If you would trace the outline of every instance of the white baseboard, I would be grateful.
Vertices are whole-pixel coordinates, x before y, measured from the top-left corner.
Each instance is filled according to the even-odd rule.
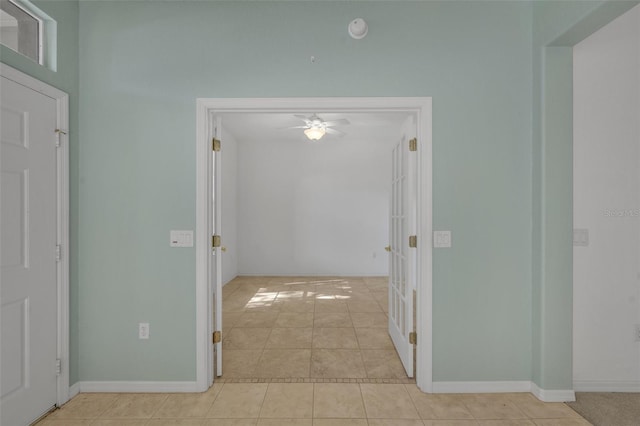
[[[493,381],[489,382],[433,382],[433,393],[498,393],[521,392],[531,392],[531,382],[527,381]]]
[[[531,393],[535,396],[540,400],[544,402],[571,402],[575,401],[575,394],[574,390],[547,390],[539,388],[535,383],[531,383]]]
[[[573,390],[547,390],[539,388],[535,383],[528,381],[497,381],[493,382],[433,382],[433,393],[500,393],[523,392],[529,392],[542,401],[547,402],[566,402],[575,401],[575,394]]]
[[[76,383],[69,387],[69,399],[71,399],[80,393],[80,382],[76,382]]]
[[[574,390],[578,392],[640,392],[640,381],[584,381],[574,381]]]
[[[196,381],[190,382],[171,382],[139,381],[133,382],[127,381],[85,381],[74,384],[79,387],[79,392],[110,392],[135,393],[139,392],[150,393],[171,393],[194,392],[200,392]]]

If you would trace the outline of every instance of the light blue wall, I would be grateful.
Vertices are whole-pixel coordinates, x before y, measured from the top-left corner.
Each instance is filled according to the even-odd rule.
[[[78,148],[79,144],[78,131],[78,82],[79,78],[78,55],[78,23],[79,9],[77,1],[33,1],[35,5],[57,22],[57,72],[50,70],[0,44],[0,61],[17,69],[65,92],[69,95],[69,120],[70,166],[70,219],[72,224],[70,232],[70,248],[72,255],[70,259],[70,277],[71,281],[70,296],[70,313],[71,321],[70,344],[70,379],[72,384],[78,380],[79,343],[77,338],[78,316],[78,305],[77,301],[78,289],[77,273],[78,269],[77,257],[73,256],[78,247],[78,240],[77,225],[79,215],[78,206]]]
[[[58,72],[48,71],[0,45],[1,61],[70,93],[71,203],[71,384],[80,380],[193,380],[195,376],[195,262],[193,249],[168,249],[168,230],[195,227],[195,97],[379,96],[433,96],[434,113],[434,229],[452,229],[454,248],[434,253],[434,380],[532,380],[547,389],[571,389],[571,267],[567,259],[571,210],[567,198],[570,156],[568,48],[638,2],[343,2],[83,2],[42,0],[35,3],[58,22]],[[360,42],[349,39],[345,24],[359,15],[370,23],[370,35]],[[137,322],[151,322],[151,340],[137,341]]]
[[[195,376],[195,306],[194,251],[168,248],[168,230],[195,227],[195,97],[392,96],[433,96],[434,229],[452,229],[454,247],[434,254],[434,380],[528,380],[531,375],[531,125],[532,113],[531,4],[518,2],[81,2],[80,4],[81,128],[82,144],[79,151],[80,218],[73,223],[79,233],[79,302],[80,380],[193,380]],[[346,33],[347,22],[361,16],[371,25],[366,39],[354,42]],[[135,324],[142,320],[151,322],[151,340],[138,341]]]

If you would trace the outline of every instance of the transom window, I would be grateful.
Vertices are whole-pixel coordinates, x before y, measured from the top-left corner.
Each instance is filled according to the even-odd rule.
[[[26,8],[24,3],[14,0],[0,0],[0,43],[28,57],[43,65],[43,21],[37,16]]]

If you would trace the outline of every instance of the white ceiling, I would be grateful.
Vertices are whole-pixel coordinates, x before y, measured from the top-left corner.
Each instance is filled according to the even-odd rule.
[[[362,140],[367,139],[373,142],[382,140],[390,142],[396,140],[400,135],[400,127],[409,114],[405,112],[336,113],[309,111],[296,111],[289,113],[223,113],[222,119],[223,128],[234,136],[238,142],[249,141],[253,142],[258,141],[303,142],[308,140],[303,133],[303,129],[287,129],[287,127],[304,125],[303,121],[294,115],[299,114],[309,117],[315,113],[326,121],[330,121],[344,118],[350,121],[349,125],[338,126],[334,128],[347,134],[342,138],[327,134],[318,142],[321,143],[326,140],[340,140],[347,144],[352,139]]]

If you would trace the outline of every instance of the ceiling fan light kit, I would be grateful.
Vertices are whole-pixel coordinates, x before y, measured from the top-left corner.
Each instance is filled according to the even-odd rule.
[[[304,130],[304,133],[309,140],[318,140],[322,138],[325,135],[326,131],[321,127],[312,127]]]
[[[349,23],[348,28],[349,35],[354,39],[358,40],[363,38],[367,35],[368,31],[368,26],[366,22],[361,18],[356,18]]]

